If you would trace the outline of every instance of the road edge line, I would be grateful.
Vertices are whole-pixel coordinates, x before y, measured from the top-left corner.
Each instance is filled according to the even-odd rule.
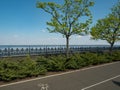
[[[100,82],[89,86],[82,89],[80,90],[86,90],[93,87],[104,83],[114,79],[120,77],[120,75],[117,75],[117,76],[110,78]]]

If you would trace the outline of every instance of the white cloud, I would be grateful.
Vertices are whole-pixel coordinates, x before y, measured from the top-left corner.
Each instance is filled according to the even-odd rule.
[[[58,35],[57,33],[57,35],[53,34],[50,34],[47,38],[46,36],[42,37],[36,36],[28,36],[20,34],[13,34],[15,35],[11,35],[7,37],[3,36],[1,36],[0,41],[1,46],[3,44],[14,45],[18,44],[16,45],[22,45],[20,44],[25,45],[29,45],[27,44],[32,45],[65,45],[66,43],[66,38],[63,38],[62,35]],[[77,36],[72,36],[70,39],[70,44],[73,45],[102,45],[106,44],[110,45],[105,41],[101,40],[95,41],[97,40],[92,40],[90,39],[91,35],[83,36],[75,35]],[[119,45],[120,43],[119,41],[118,43],[115,43]]]
[[[83,37],[79,35],[79,36],[74,37],[78,39],[80,38]]]
[[[47,32],[47,31],[48,30],[44,29],[39,30],[44,33]]]
[[[18,38],[20,36],[16,34],[12,36],[14,37],[12,38]]]
[[[52,41],[53,40],[61,40],[63,38],[51,37],[52,38],[47,38]]]

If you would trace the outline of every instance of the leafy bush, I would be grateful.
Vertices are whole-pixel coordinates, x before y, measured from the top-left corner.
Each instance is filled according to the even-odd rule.
[[[111,54],[105,52],[103,53],[89,53],[89,52],[82,54],[75,54],[71,55],[69,59],[65,59],[67,58],[63,55],[55,56],[51,56],[47,58],[46,58],[42,56],[38,58],[35,60],[31,59],[29,55],[25,58],[18,58],[17,60],[14,58],[5,58],[0,60],[0,81],[10,81],[16,79],[28,77],[42,75],[46,74],[47,71],[63,71],[67,69],[78,69],[82,67],[93,65],[102,64],[102,63],[106,63],[114,61],[119,61],[120,59],[120,51],[115,51]]]
[[[91,53],[87,52],[87,53],[81,55],[81,56],[85,63],[85,66],[87,66],[95,64],[97,62],[97,58],[98,58],[97,54],[93,53]]]
[[[17,62],[19,61],[15,61],[5,60],[0,61],[0,80],[5,81],[10,81],[15,79],[28,77],[42,75],[46,73],[47,71],[44,67],[37,65],[37,63],[35,61],[31,60],[29,56],[24,60]]]
[[[75,54],[74,57],[77,64],[77,67],[80,68],[86,66],[86,62],[84,60],[81,56],[81,54]]]
[[[3,60],[5,61],[1,61],[0,64],[0,80],[7,81],[13,80],[17,78],[18,75],[17,72],[19,68],[19,66],[17,62],[7,61],[9,60]]]
[[[48,58],[46,58],[43,56],[39,57],[38,57],[36,61],[38,66],[41,66],[46,68],[47,70],[48,64]]]
[[[0,71],[0,80],[4,81],[8,81],[13,80],[17,78],[17,76],[14,70],[9,69],[5,69],[5,70]]]
[[[82,54],[81,57],[85,60],[83,60],[85,64],[85,66],[94,65],[105,63],[111,62],[112,58],[111,60],[110,57],[108,53],[101,54],[93,53],[84,53],[86,54]]]
[[[28,57],[24,60],[23,60],[20,62],[21,70],[19,74],[22,75],[24,76],[22,77],[27,76],[27,77],[30,76],[36,76],[40,74],[45,74],[47,70],[41,65],[42,66],[38,65],[38,63],[34,60],[30,60],[32,59]]]
[[[116,51],[112,52],[112,60],[115,61],[120,61],[120,51]]]
[[[22,72],[23,75],[28,76],[32,76],[32,71],[33,73],[35,66],[36,68],[36,62],[28,58],[26,58],[26,59],[21,61],[20,64]]]
[[[76,59],[74,57],[70,57],[72,58],[67,59],[66,66],[67,69],[78,69],[79,68],[77,64]]]
[[[102,57],[103,56],[107,59],[103,60],[103,63],[108,63],[113,61],[113,57],[109,54],[111,53],[103,53]]]
[[[48,63],[48,69],[47,67],[48,71],[64,71],[65,69],[65,64],[66,58],[63,56],[60,55],[58,56],[55,57],[55,56],[49,58]]]
[[[75,55],[71,55],[71,56],[66,62],[66,68],[69,69],[78,69],[84,66],[85,66],[86,62],[81,58],[80,54],[73,54]]]
[[[94,65],[105,63],[110,62],[110,60],[105,56],[107,55],[97,55],[97,57],[95,61],[94,59],[93,65]]]

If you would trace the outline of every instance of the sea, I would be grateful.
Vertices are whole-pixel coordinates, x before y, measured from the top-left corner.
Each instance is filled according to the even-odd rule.
[[[22,49],[30,48],[34,48],[32,49],[38,48],[42,48],[40,49],[45,48],[64,48],[67,46],[65,45],[0,45],[0,49],[2,50],[6,48],[6,49],[10,48],[17,49],[17,48],[20,49],[24,48]],[[73,48],[78,48],[78,47],[82,48],[95,47],[110,47],[110,45],[71,45],[68,47]],[[116,45],[113,47],[120,47],[120,45]]]

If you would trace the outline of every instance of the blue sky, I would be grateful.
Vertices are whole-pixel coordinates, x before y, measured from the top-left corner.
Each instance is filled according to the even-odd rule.
[[[49,15],[41,10],[41,9],[36,8],[36,3],[38,0],[0,0],[0,45],[25,45],[32,44],[36,45],[55,44],[65,44],[65,38],[62,37],[62,35],[53,33],[49,33],[46,28],[47,27],[46,22],[50,20],[50,15]],[[95,2],[94,8],[93,6],[91,9],[91,10],[93,17],[93,23],[91,26],[95,24],[97,20],[103,18],[110,12],[110,8],[118,1],[116,0],[94,0]],[[99,41],[90,40],[90,35],[82,37],[80,36],[72,36],[70,40],[70,44],[82,45],[101,44],[108,44],[104,41],[99,40]],[[64,0],[39,0],[41,1],[51,1],[59,3],[60,3]],[[116,43],[119,44],[120,44],[120,43]]]

